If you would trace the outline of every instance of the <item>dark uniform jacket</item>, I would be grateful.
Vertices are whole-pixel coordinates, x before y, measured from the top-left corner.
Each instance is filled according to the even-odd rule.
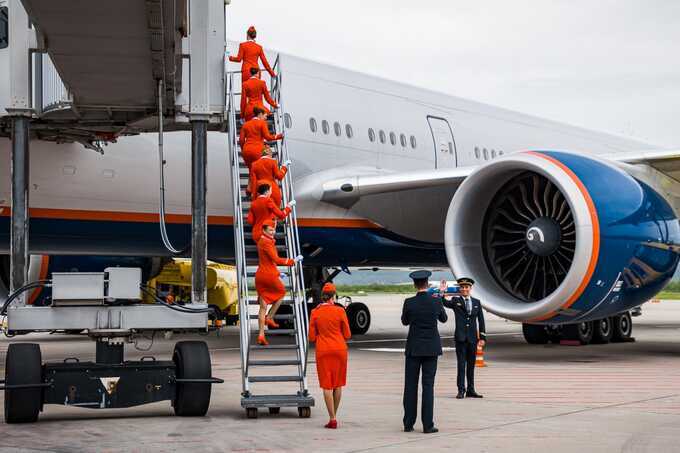
[[[405,355],[410,356],[437,356],[442,354],[442,348],[441,341],[437,325],[438,320],[443,323],[447,321],[448,317],[443,307],[441,299],[432,296],[425,292],[419,292],[416,296],[406,299],[404,303],[401,318],[403,325],[409,326]]]
[[[486,340],[485,327],[483,312],[479,299],[471,297],[471,302],[472,306],[471,313],[468,315],[465,302],[462,297],[458,296],[449,300],[443,299],[443,306],[453,309],[455,318],[455,334],[454,332],[455,341],[463,341],[476,342],[478,338]]]

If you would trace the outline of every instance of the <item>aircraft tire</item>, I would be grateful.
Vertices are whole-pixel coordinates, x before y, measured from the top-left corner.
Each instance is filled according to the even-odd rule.
[[[173,358],[176,368],[176,375],[178,379],[209,379],[212,375],[209,351],[206,343],[202,341],[183,341],[176,343]],[[173,401],[174,412],[178,416],[204,416],[207,412],[209,407],[211,394],[211,383],[187,383],[177,382],[176,387],[176,395]]]
[[[629,312],[626,312],[612,317],[613,332],[612,341],[617,342],[623,342],[628,341],[632,336],[632,331],[633,327],[632,320],[631,316]]]
[[[592,343],[601,344],[606,344],[610,342],[612,338],[613,334],[613,322],[612,318],[607,317],[599,320],[593,321],[594,326]]]
[[[38,344],[24,343],[14,343],[9,345],[6,356],[5,377],[5,386],[43,384],[41,352]],[[31,423],[36,422],[43,403],[43,387],[29,387],[25,388],[5,389],[4,409],[6,423]]]
[[[524,337],[527,343],[532,344],[546,344],[549,342],[550,338],[545,326],[541,325],[528,324],[524,323],[522,325],[522,329]]]
[[[368,307],[364,304],[359,302],[353,302],[346,307],[346,312],[349,322],[351,334],[363,335],[370,329],[371,317]]]
[[[587,345],[592,341],[593,337],[593,330],[594,332],[593,322],[588,321],[586,322],[577,323],[563,326],[563,338],[566,340],[578,341],[582,345]]]

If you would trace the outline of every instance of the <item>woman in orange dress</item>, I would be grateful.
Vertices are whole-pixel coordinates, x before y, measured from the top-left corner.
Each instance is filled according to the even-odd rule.
[[[257,32],[254,26],[250,26],[247,31],[247,41],[240,43],[238,53],[236,57],[230,56],[229,59],[232,62],[243,62],[241,72],[242,70],[242,82],[245,82],[250,76],[250,68],[257,68],[259,74],[259,61],[261,60],[263,65],[273,79],[277,76],[270,66],[266,58],[263,48],[255,42],[257,36]]]
[[[342,394],[342,387],[346,385],[347,362],[348,358],[346,339],[347,341],[351,336],[348,319],[344,308],[336,304],[336,287],[331,283],[326,283],[322,290],[322,303],[312,311],[310,322],[309,340],[316,343],[316,364],[319,382],[320,386],[323,390],[324,399],[330,419],[325,427],[331,429],[337,429],[337,421],[336,417]]]
[[[253,109],[256,107],[263,109],[267,115],[271,113],[265,106],[264,100],[274,109],[278,108],[278,104],[273,100],[268,89],[266,82],[258,78],[258,70],[255,68],[250,68],[251,77],[243,83],[242,88],[240,108],[241,114],[247,122],[255,116]]]
[[[258,318],[259,326],[258,345],[268,345],[264,332],[265,325],[276,328],[280,326],[273,319],[286,292],[285,286],[281,280],[277,266],[292,266],[303,258],[300,255],[294,259],[279,257],[275,243],[275,224],[270,220],[264,223],[262,235],[257,244],[259,264],[255,277],[255,286],[257,291],[260,308]],[[267,314],[267,305],[273,305]]]
[[[292,210],[292,206],[296,205],[294,199],[282,210],[273,201],[271,197],[272,191],[268,183],[258,185],[258,197],[252,203],[246,219],[248,223],[253,226],[252,231],[252,239],[257,243],[262,235],[263,225],[267,222],[272,221],[276,226],[276,219],[283,220]]]
[[[240,134],[239,143],[244,161],[250,171],[252,164],[262,156],[262,151],[265,146],[265,140],[269,141],[282,140],[283,134],[272,135],[269,131],[264,110],[258,107],[254,107],[254,112],[256,116],[242,126]]]
[[[262,152],[262,157],[252,164],[250,172],[250,180],[249,185],[252,193],[262,184],[267,184],[271,186],[272,193],[271,197],[274,203],[277,207],[281,207],[282,195],[279,185],[279,181],[283,180],[287,172],[291,162],[287,160],[286,165],[279,167],[278,162],[272,155],[272,151],[270,147],[265,147]]]

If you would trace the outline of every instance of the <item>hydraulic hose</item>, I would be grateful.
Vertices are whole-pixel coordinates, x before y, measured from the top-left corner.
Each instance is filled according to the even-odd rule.
[[[175,255],[181,255],[186,250],[179,250],[174,247],[170,241],[167,232],[165,216],[165,182],[164,169],[166,163],[164,157],[163,128],[163,123],[164,119],[163,112],[163,96],[164,98],[163,80],[159,78],[158,85],[158,103],[159,131],[158,140],[159,162],[160,195],[159,218],[160,231],[163,244],[168,251]]]
[[[9,305],[20,295],[25,292],[29,290],[47,286],[51,285],[51,280],[39,280],[25,285],[19,288],[9,295],[7,299],[0,310],[0,316],[6,316]]]
[[[143,292],[151,297],[158,303],[168,308],[179,312],[186,313],[205,313],[212,314],[218,316],[217,310],[212,307],[200,309],[193,309],[188,307],[170,304],[160,298],[152,291],[146,285],[141,285],[140,288]]]

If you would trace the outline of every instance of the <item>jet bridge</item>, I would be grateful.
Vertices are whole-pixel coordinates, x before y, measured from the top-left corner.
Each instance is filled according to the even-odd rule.
[[[205,331],[209,328],[206,286],[207,230],[206,194],[207,130],[225,127],[225,0],[0,0],[1,20],[8,22],[7,46],[0,46],[0,61],[10,62],[1,66],[0,89],[0,136],[11,136],[11,230],[10,235],[11,295],[1,310],[8,315],[8,333],[15,334],[66,329],[84,332],[97,341],[96,363],[41,364],[39,345],[11,344],[8,353],[4,387],[6,422],[35,422],[44,402],[91,407],[123,407],[170,398],[178,415],[204,415],[208,408],[211,384],[220,382],[210,376],[210,359],[205,342],[178,342],[172,362],[124,362],[122,343],[163,330]],[[29,154],[32,139],[79,143],[99,152],[103,144],[120,136],[166,130],[192,130],[192,194],[192,303],[180,309],[166,306],[157,296],[158,306],[140,306],[139,291],[149,292],[132,278],[123,278],[128,297],[110,297],[111,286],[122,280],[115,269],[101,275],[75,275],[27,284],[29,241]],[[58,304],[42,308],[25,305],[24,291],[40,285],[58,284],[64,296]]]

